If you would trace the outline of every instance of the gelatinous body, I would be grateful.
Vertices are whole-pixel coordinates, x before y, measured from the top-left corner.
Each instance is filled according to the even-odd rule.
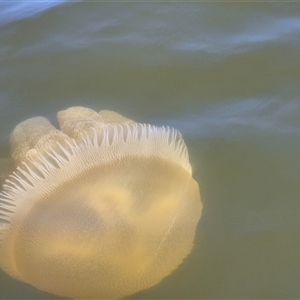
[[[0,194],[0,217],[1,222],[0,247],[0,267],[13,277],[53,294],[74,298],[121,298],[155,285],[174,270],[191,251],[197,224],[201,215],[202,207],[198,185],[192,177],[187,150],[179,132],[174,129],[137,123],[113,112],[105,111],[98,113],[86,108],[74,107],[57,113],[61,130],[55,129],[45,118],[39,117],[27,120],[17,126],[11,136],[12,156],[17,165],[16,171],[7,179]]]

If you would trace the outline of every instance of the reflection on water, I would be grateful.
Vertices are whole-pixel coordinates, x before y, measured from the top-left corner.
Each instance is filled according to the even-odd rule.
[[[96,110],[105,109],[115,110],[133,119],[159,125],[170,125],[180,130],[186,140],[195,179],[199,182],[204,206],[203,216],[197,230],[194,251],[174,273],[152,289],[136,294],[137,298],[299,298],[300,257],[299,220],[297,213],[300,209],[299,196],[300,144],[299,97],[300,93],[299,56],[300,7],[298,3],[135,3],[20,3],[0,3],[0,153],[2,157],[9,157],[8,136],[16,124],[31,116],[43,115],[55,123],[55,112],[70,106],[83,104]],[[0,278],[0,294],[2,298],[48,298],[48,295],[16,281],[1,273]]]
[[[60,2],[15,2],[17,3],[1,2],[0,5],[1,17],[0,21],[0,25],[5,25],[5,24],[24,19],[28,18],[33,17],[46,10],[50,8],[59,4],[61,4],[66,1],[60,0]]]

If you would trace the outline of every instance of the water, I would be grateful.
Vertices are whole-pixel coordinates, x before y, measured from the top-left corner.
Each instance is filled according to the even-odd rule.
[[[9,157],[8,136],[15,125],[28,117],[43,115],[55,123],[56,111],[75,105],[90,107],[96,110],[105,109],[114,110],[136,121],[175,127],[181,131],[188,146],[195,179],[199,182],[204,206],[203,215],[198,227],[193,251],[177,270],[155,287],[132,296],[137,299],[162,298],[300,298],[300,256],[300,200],[300,118],[300,39],[300,4],[291,2],[263,3],[236,2],[216,3],[192,3],[82,2],[71,3],[61,2],[0,2],[0,157]],[[2,272],[0,276],[0,299],[37,299],[54,297],[13,279]]]

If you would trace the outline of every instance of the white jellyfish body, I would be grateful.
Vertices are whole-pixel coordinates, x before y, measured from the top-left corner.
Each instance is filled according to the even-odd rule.
[[[12,156],[17,163],[16,171],[7,179],[0,194],[0,218],[2,226],[0,237],[0,267],[13,277],[28,283],[40,289],[56,295],[74,298],[121,298],[155,285],[174,270],[191,251],[197,224],[201,215],[202,207],[198,185],[192,177],[187,150],[179,132],[174,129],[136,123],[113,112],[103,111],[99,113],[83,107],[74,107],[58,113],[60,130],[55,129],[45,118],[38,117],[23,122],[16,127],[11,136]]]

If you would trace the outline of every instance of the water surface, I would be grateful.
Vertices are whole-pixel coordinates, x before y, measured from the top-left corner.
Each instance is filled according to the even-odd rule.
[[[87,106],[96,110],[107,109],[113,110],[139,122],[172,126],[181,131],[189,149],[194,176],[200,186],[204,209],[197,231],[194,249],[177,270],[155,287],[132,296],[137,299],[176,298],[300,298],[300,256],[300,200],[300,71],[300,3],[249,3],[244,2],[210,3],[139,3],[135,2],[117,3],[81,2],[72,3],[58,2],[0,2],[0,157],[9,157],[8,136],[16,124],[30,117],[43,115],[56,124],[55,117],[57,111],[75,105]],[[13,279],[0,272],[0,299],[37,299],[54,297]]]

